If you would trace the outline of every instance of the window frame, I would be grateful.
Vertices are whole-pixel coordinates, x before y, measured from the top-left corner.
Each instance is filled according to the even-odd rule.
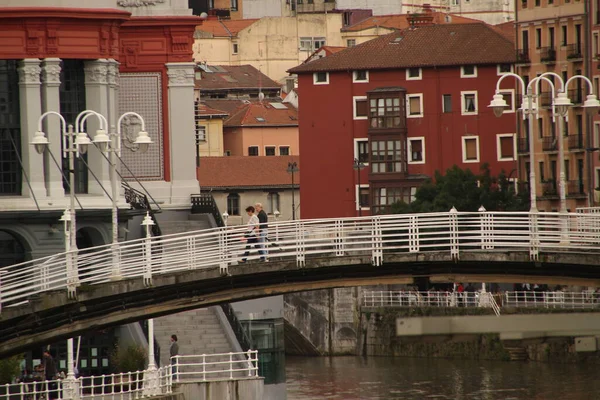
[[[353,96],[353,119],[356,120],[366,120],[368,119],[369,111],[369,104],[368,97],[366,96]],[[357,100],[364,100],[366,104],[366,115],[364,116],[358,116],[357,113]]]
[[[371,174],[386,174],[405,173],[407,172],[406,147],[406,141],[397,139],[388,140],[386,139],[382,139],[378,140],[372,140],[369,144],[369,160],[372,160],[374,155],[374,151],[376,151],[378,155],[383,157],[383,159],[378,159],[372,162],[371,163],[370,170]],[[391,141],[393,147],[390,151],[388,145]],[[389,170],[388,165],[393,164],[393,170]],[[382,143],[385,148],[379,148]],[[396,164],[399,164],[399,169],[396,169]],[[390,153],[392,157],[388,157]],[[398,158],[396,158],[396,154],[398,154]],[[385,169],[385,171],[381,171],[381,169]],[[396,148],[396,143],[399,146]]]
[[[406,68],[406,79],[407,81],[412,80],[422,80],[422,68],[418,67],[413,67],[415,68]],[[417,77],[411,77],[410,74],[410,70],[414,70],[417,69],[418,71],[419,72]]]
[[[347,39],[346,42],[346,47],[352,47],[356,46],[356,39]]]
[[[197,124],[196,127],[196,144],[199,145],[206,143],[207,141],[208,128],[207,125],[201,124]],[[200,133],[203,132],[203,134]]]
[[[442,94],[442,114],[451,113],[453,112],[452,108],[452,94],[451,94],[445,93],[447,94]],[[448,96],[450,100],[450,110],[448,111],[446,110],[445,105],[445,100],[446,96]]]
[[[352,73],[352,82],[355,83],[368,83],[369,81],[369,71],[367,70],[354,70]],[[357,73],[361,71],[364,71],[366,74],[366,78],[363,80],[359,80],[357,77]]]
[[[467,66],[461,66],[460,69],[460,77],[463,78],[477,78],[478,76],[478,70],[476,65],[467,65],[468,67],[472,66],[473,68],[473,74],[465,74],[464,68]]]
[[[265,145],[264,148],[264,155],[267,156],[276,156],[277,146],[273,145]],[[267,154],[267,149],[271,149],[273,150],[273,154],[271,155]]]
[[[504,64],[497,64],[497,75],[500,76],[501,76],[508,73],[514,73],[514,66],[511,64],[506,63]],[[502,72],[500,68],[504,65],[506,65],[510,66],[510,71],[506,72]]]
[[[424,116],[423,97],[423,93],[414,93],[408,94],[408,92],[405,96],[406,100],[406,118],[421,118]],[[415,97],[419,98],[420,108],[420,113],[416,114],[411,114],[410,111],[410,99]]]
[[[248,146],[247,149],[248,156],[260,156],[259,146]],[[255,148],[256,150],[257,155],[256,153],[256,155],[252,155],[250,154],[250,150],[251,148]]]
[[[274,215],[274,211],[276,211],[280,212],[281,204],[281,197],[279,193],[280,192],[269,192],[267,195],[267,209],[266,211],[268,215]],[[273,208],[273,201],[274,197],[276,200],[277,208]]]
[[[387,94],[383,96],[368,96],[369,118],[368,117],[369,130],[379,130],[400,129],[405,128],[406,119],[405,121],[406,110],[402,113],[402,108],[406,106],[406,98],[404,103],[402,103],[402,97],[399,92],[392,94]],[[380,102],[381,99],[383,102],[383,108]],[[387,100],[392,100],[390,105]],[[396,126],[395,122],[397,118],[398,123]],[[383,110],[383,114],[379,114],[381,110]],[[370,103],[375,102],[374,106]],[[387,126],[389,122],[391,126]],[[397,99],[397,104],[394,103]]]
[[[369,189],[369,184],[363,184],[361,183],[360,185],[356,184],[354,185],[355,187],[355,210],[357,211],[361,210],[362,211],[366,211],[370,210],[370,201],[367,202],[367,203],[366,207],[362,201],[360,203],[361,207],[359,207],[359,203],[360,189]],[[368,200],[370,200],[370,192],[368,196],[367,195]]]
[[[354,159],[357,159],[362,162],[365,166],[369,166],[369,159],[370,153],[369,142],[368,138],[354,138]],[[366,148],[366,160],[362,161],[360,157],[360,148],[359,143],[366,143],[367,147]]]
[[[239,53],[239,44],[237,42],[233,42],[232,45],[232,55],[238,55]]]
[[[504,109],[503,114],[509,114],[514,113],[516,112],[515,99],[515,89],[503,89],[501,90],[500,90],[499,94],[510,94],[511,96],[511,101],[509,105],[509,108]]]
[[[461,115],[478,115],[479,108],[478,105],[478,91],[476,90],[471,90],[467,91],[461,91]],[[472,95],[470,94],[474,94],[475,111],[471,112],[470,111],[466,111],[466,100],[465,96],[468,95]]]
[[[313,75],[313,84],[316,85],[328,85],[329,83],[329,72],[321,71],[319,72],[314,72]],[[317,78],[319,73],[324,73],[326,78],[324,82],[318,81]]]
[[[505,134],[498,134],[496,135],[496,139],[497,161],[515,161],[517,156],[516,134],[514,133],[507,133]],[[504,137],[512,137],[513,141],[513,156],[511,157],[502,157],[501,140]]]
[[[230,3],[230,11],[238,11],[239,7],[238,0],[231,0]]]
[[[278,154],[281,156],[287,156],[291,155],[290,148],[290,146],[289,145],[285,145],[283,146],[278,146]],[[287,148],[287,154],[281,154],[281,149],[283,148]]]
[[[231,216],[241,216],[240,203],[241,205],[241,196],[236,192],[232,192],[227,194],[226,201],[226,207],[227,213]],[[237,200],[237,212],[236,214],[233,205],[230,209],[230,202],[234,202],[232,201]]]
[[[425,139],[424,135],[419,137],[407,137],[407,164],[425,164],[426,162]],[[412,142],[417,140],[421,142],[421,156],[422,160],[413,160],[412,155],[413,155],[412,150]]]
[[[463,136],[461,137],[462,157],[462,162],[465,163],[479,163],[480,161],[480,147],[479,136],[477,135],[466,135],[468,136]],[[476,152],[477,154],[476,159],[473,160],[467,159],[466,148],[466,141],[468,140],[475,140],[476,142]]]

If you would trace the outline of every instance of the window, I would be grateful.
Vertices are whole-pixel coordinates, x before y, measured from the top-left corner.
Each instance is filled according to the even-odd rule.
[[[497,134],[497,155],[498,161],[513,161],[516,159],[515,142],[515,134]]]
[[[347,47],[352,47],[356,45],[356,39],[348,39],[347,42]]]
[[[503,113],[514,113],[515,111],[515,102],[514,89],[509,89],[511,90],[503,90],[499,93],[502,94],[503,98],[506,102],[508,106],[508,107],[504,109]]]
[[[478,111],[477,92],[475,91],[461,91],[461,115],[476,115]]]
[[[237,11],[238,9],[238,0],[231,0],[231,6],[230,10],[233,11]]]
[[[388,206],[400,201],[401,201],[407,204],[411,203],[414,199],[414,195],[416,192],[416,187],[395,187],[391,188],[389,187],[385,188],[375,188],[374,195],[374,211],[379,212],[384,211]]]
[[[540,6],[541,2],[541,0],[535,0],[535,6],[538,7]]]
[[[266,212],[269,214],[274,214],[275,212],[280,210],[280,197],[279,193],[275,192],[272,192],[267,195],[267,207]]]
[[[232,46],[232,54],[238,54],[238,43],[233,43]]]
[[[369,186],[368,184],[366,185],[361,184],[359,188],[357,184],[356,186],[356,191],[355,196],[356,194],[358,200],[356,205],[356,209],[358,210],[360,205],[360,209],[365,210],[365,209],[369,209],[369,199],[370,195]]]
[[[354,96],[353,99],[354,102],[353,107],[354,120],[363,120],[367,119],[368,115],[368,111],[367,96]]]
[[[369,155],[368,140],[366,139],[354,139],[355,144],[354,151],[354,158],[365,164],[368,164],[369,159]]]
[[[593,36],[592,52],[592,56],[595,58],[599,57],[598,56],[599,44],[599,36],[596,32]],[[594,93],[598,93],[597,91]]]
[[[370,126],[372,128],[391,128],[400,127],[402,122],[401,117],[402,106],[399,97],[389,97],[387,98],[371,98],[369,101],[370,110],[369,108]]]
[[[19,116],[19,101],[18,68],[17,61],[11,60],[0,60],[0,121],[3,121],[0,125],[0,164],[2,167],[0,170],[0,195],[15,195],[20,196],[22,188],[22,171],[20,162],[22,154],[21,147],[21,128]]]
[[[313,52],[321,47],[326,45],[326,39],[323,37],[301,37],[300,40],[300,50],[303,51]]]
[[[452,98],[450,94],[445,94],[441,97],[443,97],[443,112],[446,113],[451,113],[452,111]]]
[[[314,42],[313,49],[314,50],[316,50],[326,45],[326,39],[323,37],[316,37],[318,38],[313,38],[313,44]]]
[[[248,149],[248,156],[258,156],[259,154],[259,150],[258,146],[249,146]]]
[[[563,46],[567,46],[568,42],[568,29],[567,25],[562,25],[561,28],[561,33],[562,31],[561,38],[561,45]]]
[[[544,182],[546,180],[545,177],[545,168],[544,163],[545,162],[541,161],[539,163],[539,178],[540,182]]]
[[[406,80],[418,80],[422,79],[422,69],[420,68],[409,68],[407,69],[406,70]]]
[[[275,156],[276,154],[276,147],[274,146],[265,146],[265,156]]]
[[[230,216],[235,215],[240,215],[240,198],[239,194],[235,193],[230,193],[227,197],[227,212]]]
[[[498,64],[497,67],[497,75],[502,75],[506,73],[509,73],[513,72],[513,69],[511,64]]]
[[[215,8],[214,5],[214,1],[216,0],[208,0],[208,9],[211,10]]]
[[[228,157],[231,156],[231,151],[229,150],[225,150],[224,152],[224,156]]]
[[[462,154],[464,163],[468,163],[479,162],[479,136],[464,136],[462,139]]]
[[[197,125],[196,128],[196,145],[200,145],[201,143],[206,141],[206,126],[202,125]]]
[[[544,134],[544,130],[543,117],[540,117],[538,120],[538,134],[540,139],[543,138]]]
[[[542,47],[542,37],[541,28],[537,28],[536,31],[536,48],[538,48],[538,49]]]
[[[425,164],[425,145],[424,147],[425,137],[419,137],[417,138],[408,138],[408,149],[409,159],[408,164]]]
[[[282,156],[289,156],[290,154],[290,150],[289,146],[279,146],[279,155]]]
[[[370,164],[372,173],[406,172],[406,168],[404,156],[406,150],[404,141],[396,140],[389,140],[387,141],[373,141],[370,143],[371,149],[371,155]]]
[[[353,82],[358,83],[356,82],[361,83],[368,82],[369,80],[369,74],[367,70],[359,70],[353,72]]]
[[[477,77],[477,67],[473,65],[469,65],[465,66],[461,66],[461,78],[472,78]]]
[[[329,76],[328,72],[317,72],[313,74],[313,82],[315,85],[319,85],[328,84],[329,82]]]
[[[407,96],[407,118],[414,118],[423,117],[423,94],[411,94]]]

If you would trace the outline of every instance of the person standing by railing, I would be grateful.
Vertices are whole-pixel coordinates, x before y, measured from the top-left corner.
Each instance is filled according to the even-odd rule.
[[[178,365],[177,367],[178,361],[177,356],[179,355],[179,351],[178,338],[176,334],[172,334],[170,340],[170,342],[171,340],[169,352],[170,350],[170,358],[172,367],[172,371],[173,379],[176,380],[177,378],[177,372]]]
[[[43,352],[43,364],[45,379],[47,381],[52,381],[57,379],[57,371],[55,362],[48,349]],[[56,382],[48,383],[47,391],[48,389],[48,400],[57,398],[57,392],[58,388]]]

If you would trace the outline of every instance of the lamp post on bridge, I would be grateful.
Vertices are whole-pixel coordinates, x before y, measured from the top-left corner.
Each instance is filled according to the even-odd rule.
[[[287,173],[291,173],[292,183],[292,219],[295,220],[296,218],[295,195],[294,190],[295,192],[294,174],[299,171],[297,164],[297,162],[293,161],[295,162],[288,162]]]

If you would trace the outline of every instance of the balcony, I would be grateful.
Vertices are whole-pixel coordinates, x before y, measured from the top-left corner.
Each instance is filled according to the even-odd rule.
[[[568,149],[571,150],[578,150],[583,151],[584,149],[584,138],[582,134],[576,134],[574,135],[568,135]]]
[[[575,196],[586,196],[584,180],[570,180],[566,182],[566,189],[567,195],[572,197]]]
[[[546,197],[554,197],[558,196],[558,189],[556,181],[557,180],[551,179],[542,182],[542,195]]]
[[[528,48],[524,49],[518,49],[517,54],[517,59],[516,64],[528,64],[530,63],[529,50]]]
[[[582,86],[574,89],[568,89],[567,93],[569,98],[574,105],[582,105],[584,100],[583,90]]]
[[[556,136],[544,136],[542,139],[542,147],[543,151],[553,152],[558,150],[558,140]]]
[[[555,47],[541,47],[540,49],[539,47],[540,53],[540,61],[543,63],[552,64],[556,62],[556,51]]]
[[[539,96],[539,103],[541,107],[550,107],[553,101],[552,96],[552,92],[550,91],[542,91]]]
[[[571,44],[567,45],[567,60],[574,62],[581,61],[583,60],[583,54],[581,42],[577,44]]]
[[[519,154],[525,154],[529,153],[529,142],[528,138],[518,138],[518,143],[517,150]]]

